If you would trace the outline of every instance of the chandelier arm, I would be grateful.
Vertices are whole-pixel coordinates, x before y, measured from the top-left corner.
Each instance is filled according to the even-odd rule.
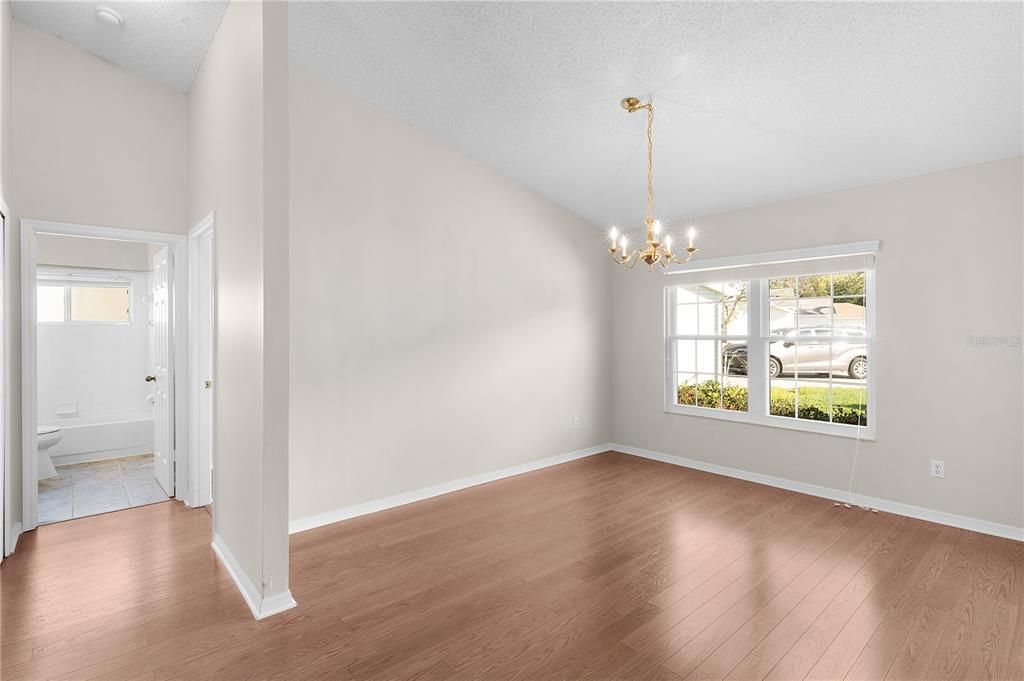
[[[622,264],[628,269],[632,269],[640,260],[639,255],[641,253],[641,249],[635,249],[632,254],[626,256]],[[629,262],[630,258],[632,258],[632,263]]]

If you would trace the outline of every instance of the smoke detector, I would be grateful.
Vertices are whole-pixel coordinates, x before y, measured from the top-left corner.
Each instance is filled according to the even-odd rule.
[[[106,25],[119,28],[124,25],[124,18],[115,10],[105,6],[98,6],[95,13],[98,21]]]

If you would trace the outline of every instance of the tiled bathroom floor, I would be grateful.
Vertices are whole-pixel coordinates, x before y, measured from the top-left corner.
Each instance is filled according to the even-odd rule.
[[[56,467],[58,477],[38,481],[38,523],[45,524],[169,500],[154,476],[153,459],[152,453],[136,456]]]

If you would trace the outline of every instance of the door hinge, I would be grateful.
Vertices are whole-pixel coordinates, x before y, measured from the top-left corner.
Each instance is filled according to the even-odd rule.
[[[204,383],[204,388],[207,389],[211,389],[213,384],[212,380],[206,380]]]

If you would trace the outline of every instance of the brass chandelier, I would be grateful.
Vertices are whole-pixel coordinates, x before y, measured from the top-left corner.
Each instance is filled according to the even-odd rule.
[[[665,235],[662,241],[662,224],[653,217],[653,138],[652,133],[654,112],[652,102],[642,103],[638,98],[628,97],[620,101],[622,108],[631,113],[641,110],[647,110],[647,215],[645,219],[646,231],[646,247],[629,252],[627,239],[615,226],[610,232],[611,245],[608,250],[615,262],[631,269],[640,261],[646,262],[650,271],[656,263],[666,268],[671,264],[686,264],[698,250],[694,244],[696,233],[692,227],[688,232],[688,242],[685,259],[681,260],[673,253],[671,236]]]

